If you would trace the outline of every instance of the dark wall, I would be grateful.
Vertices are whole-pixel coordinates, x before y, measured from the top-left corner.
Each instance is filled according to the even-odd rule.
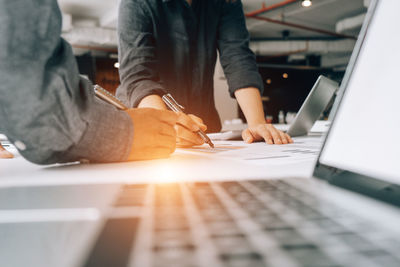
[[[87,76],[94,84],[98,84],[110,92],[114,94],[116,90],[120,83],[119,78],[118,69],[113,66],[118,60],[106,57],[94,57],[89,53],[82,55],[76,57],[80,73]]]

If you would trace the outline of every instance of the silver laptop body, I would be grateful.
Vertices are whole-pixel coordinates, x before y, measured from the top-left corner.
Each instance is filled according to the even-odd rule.
[[[290,126],[287,132],[290,136],[294,137],[298,136],[307,135],[310,130],[323,111],[324,111],[334,95],[339,86],[338,83],[328,78],[321,75],[317,80],[314,85]]]

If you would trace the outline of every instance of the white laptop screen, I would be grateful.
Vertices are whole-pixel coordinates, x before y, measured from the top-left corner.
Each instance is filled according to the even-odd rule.
[[[400,184],[400,36],[398,29],[400,22],[400,0],[380,0],[369,27],[344,95],[320,158],[322,164],[350,171],[394,183]]]

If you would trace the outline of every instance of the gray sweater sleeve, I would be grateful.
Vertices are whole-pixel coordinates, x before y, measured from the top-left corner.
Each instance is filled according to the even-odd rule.
[[[128,114],[98,100],[94,97],[92,85],[86,79],[80,78],[75,60],[70,45],[60,37],[61,29],[61,14],[56,0],[0,0],[0,123],[4,132],[17,147],[22,155],[27,159],[38,164],[47,164],[74,161],[85,159],[95,162],[110,162],[126,160],[130,151],[133,135],[133,125]]]

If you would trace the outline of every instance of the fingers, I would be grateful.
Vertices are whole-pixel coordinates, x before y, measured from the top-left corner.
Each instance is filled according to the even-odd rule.
[[[281,142],[280,144],[286,144],[293,143],[293,141],[289,135],[281,131],[276,129],[274,126],[270,125],[271,129],[276,132],[279,137],[278,138],[276,143],[275,139],[274,137],[274,142],[275,144],[279,144],[279,141]]]
[[[183,146],[188,147],[196,145],[202,145],[204,142],[202,138],[195,132],[193,132],[182,126],[178,124],[175,127],[177,138],[176,140],[180,147]]]
[[[289,141],[286,136],[286,134],[281,131],[278,130],[278,133],[282,142],[282,144],[288,144],[289,142]]]
[[[266,127],[271,135],[273,140],[273,143],[276,144],[283,144],[283,142],[282,141],[279,133],[278,130],[274,129],[276,128],[271,125],[272,124],[267,124]]]
[[[289,143],[294,143],[294,142],[290,135],[289,135],[285,133],[286,136],[289,141]]]
[[[202,131],[206,131],[207,130],[207,126],[204,123],[202,119],[192,114],[187,115],[199,126]]]
[[[181,112],[178,117],[177,124],[175,127],[177,138],[176,140],[178,147],[189,147],[197,145],[203,145],[204,141],[197,133],[200,129],[204,131],[208,128],[204,125],[202,120],[198,117],[191,114],[187,115]]]
[[[290,136],[276,129],[273,125],[269,124],[260,124],[254,127],[251,127],[243,131],[242,134],[243,140],[244,140],[248,143],[250,143],[254,141],[259,141],[263,139],[266,143],[271,144],[286,144],[293,143],[293,141]],[[253,138],[253,140],[250,139]]]
[[[0,159],[3,158],[7,158],[7,159],[15,157],[13,155],[13,154],[8,151],[4,149],[0,148]]]
[[[279,131],[279,132],[281,136],[281,138],[284,144],[288,144],[293,143],[293,141],[291,137],[287,134],[281,131]]]
[[[242,131],[242,138],[246,143],[250,143],[254,142],[254,138],[249,129],[246,129]]]
[[[257,133],[264,139],[266,143],[270,144],[274,144],[273,138],[271,133],[270,132],[265,126],[266,125],[259,125],[257,128]]]
[[[195,132],[200,130],[200,128],[197,124],[197,123],[192,120],[189,116],[183,113],[179,113],[179,114],[178,118],[177,123],[183,126],[189,130]]]

